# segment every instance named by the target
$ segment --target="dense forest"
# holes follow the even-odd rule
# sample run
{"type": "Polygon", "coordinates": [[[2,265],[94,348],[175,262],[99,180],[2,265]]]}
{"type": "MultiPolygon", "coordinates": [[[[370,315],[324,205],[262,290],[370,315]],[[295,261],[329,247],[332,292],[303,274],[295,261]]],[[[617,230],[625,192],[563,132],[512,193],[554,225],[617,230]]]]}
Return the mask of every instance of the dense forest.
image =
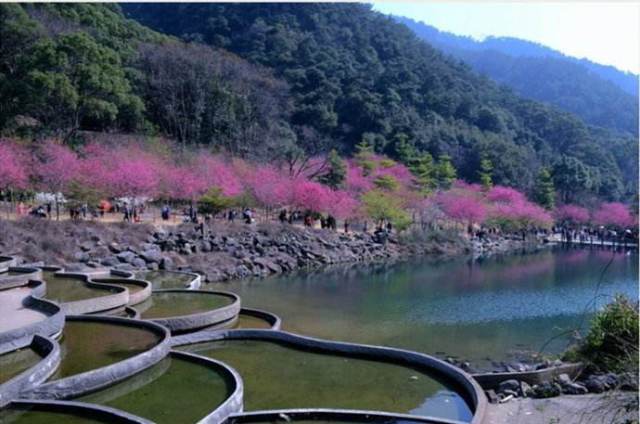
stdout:
{"type": "Polygon", "coordinates": [[[631,134],[637,137],[638,131],[638,76],[586,61],[565,56],[558,52],[543,46],[523,40],[499,37],[490,37],[482,41],[441,31],[431,26],[403,17],[395,17],[397,21],[406,25],[420,38],[470,65],[474,70],[510,87],[522,96],[552,104],[577,115],[589,124],[631,134]]]}
{"type": "Polygon", "coordinates": [[[5,135],[41,139],[54,135],[76,145],[92,133],[129,133],[170,137],[184,145],[203,146],[251,159],[278,160],[326,152],[333,148],[345,155],[353,154],[357,145],[369,145],[376,151],[407,162],[416,157],[451,158],[459,176],[469,181],[480,181],[483,164],[491,164],[493,182],[532,191],[539,174],[549,169],[560,196],[570,202],[584,202],[595,196],[618,200],[637,192],[637,144],[633,137],[615,134],[608,129],[589,127],[573,115],[547,105],[528,100],[478,74],[417,38],[408,28],[362,4],[144,4],[4,4],[0,8],[0,131],[5,135]]]}

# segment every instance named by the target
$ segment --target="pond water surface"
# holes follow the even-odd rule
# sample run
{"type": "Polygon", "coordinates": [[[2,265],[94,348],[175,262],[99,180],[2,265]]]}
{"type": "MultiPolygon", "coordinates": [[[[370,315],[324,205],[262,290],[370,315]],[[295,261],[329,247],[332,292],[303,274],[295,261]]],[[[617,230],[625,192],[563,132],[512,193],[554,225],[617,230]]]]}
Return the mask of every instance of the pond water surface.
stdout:
{"type": "Polygon", "coordinates": [[[468,421],[472,414],[464,399],[459,396],[454,388],[435,378],[416,369],[394,363],[357,358],[351,356],[316,352],[270,341],[250,340],[224,340],[181,347],[181,349],[207,356],[227,363],[239,372],[244,382],[244,406],[247,411],[296,408],[329,408],[371,410],[436,416],[468,421]]]}
{"type": "Polygon", "coordinates": [[[490,360],[507,360],[527,352],[559,353],[566,348],[571,334],[577,329],[584,331],[595,308],[609,302],[616,293],[624,293],[635,299],[638,295],[638,256],[609,250],[579,248],[567,249],[557,247],[522,255],[517,254],[474,261],[463,259],[436,262],[421,260],[392,265],[340,267],[321,272],[302,273],[276,278],[207,285],[207,288],[230,290],[240,295],[244,306],[268,310],[283,318],[283,330],[325,338],[406,348],[440,356],[454,356],[471,361],[477,368],[490,367],[490,360]]]}
{"type": "Polygon", "coordinates": [[[154,292],[151,297],[135,307],[141,312],[142,319],[160,318],[187,315],[211,311],[224,306],[231,304],[233,301],[232,297],[208,293],[181,291],[183,292],[154,292]]]}
{"type": "Polygon", "coordinates": [[[53,301],[62,303],[83,300],[112,294],[114,290],[108,287],[100,288],[90,287],[80,278],[75,278],[60,276],[56,276],[54,272],[45,271],[42,276],[46,283],[46,293],[45,298],[53,301]]]}
{"type": "Polygon", "coordinates": [[[131,357],[148,350],[160,342],[160,336],[150,330],[133,326],[93,321],[66,321],[64,328],[62,338],[60,342],[62,357],[61,363],[51,380],[62,378],[112,364],[131,357]]]}
{"type": "Polygon", "coordinates": [[[111,387],[82,397],[75,400],[114,407],[151,420],[157,423],[180,423],[197,422],[215,409],[230,395],[234,388],[233,383],[217,369],[204,364],[171,355],[150,368],[111,387]]]}
{"type": "Polygon", "coordinates": [[[6,382],[12,378],[33,366],[43,359],[36,351],[27,346],[27,347],[7,353],[0,354],[0,384],[6,382]]]}

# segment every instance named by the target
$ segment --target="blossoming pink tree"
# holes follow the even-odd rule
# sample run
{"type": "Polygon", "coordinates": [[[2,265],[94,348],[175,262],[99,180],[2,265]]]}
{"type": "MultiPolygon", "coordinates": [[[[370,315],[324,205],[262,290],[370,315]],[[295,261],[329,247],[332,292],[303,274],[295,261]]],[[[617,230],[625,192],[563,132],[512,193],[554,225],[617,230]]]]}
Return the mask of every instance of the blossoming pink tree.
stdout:
{"type": "Polygon", "coordinates": [[[554,216],[557,222],[563,223],[578,224],[585,224],[589,222],[590,215],[587,209],[576,205],[570,204],[566,204],[557,207],[554,212],[554,216]]]}
{"type": "Polygon", "coordinates": [[[67,194],[71,184],[80,178],[81,164],[76,153],[66,146],[51,140],[44,144],[41,150],[41,158],[42,162],[37,166],[37,174],[40,180],[40,185],[43,189],[55,194],[56,219],[59,219],[59,194],[67,194]]]}
{"type": "Polygon", "coordinates": [[[13,190],[18,189],[23,189],[27,188],[29,184],[28,163],[28,154],[24,149],[8,139],[0,139],[0,189],[5,190],[9,190],[11,201],[9,205],[10,208],[13,198],[13,190]]]}
{"type": "Polygon", "coordinates": [[[607,227],[614,227],[622,229],[637,225],[637,219],[630,212],[627,206],[618,202],[605,202],[600,205],[593,215],[593,223],[607,227]]]}
{"type": "Polygon", "coordinates": [[[476,223],[481,224],[486,219],[487,213],[486,207],[481,198],[472,193],[460,190],[449,190],[438,195],[436,199],[438,205],[447,217],[455,221],[462,223],[466,223],[470,225],[476,223]]]}

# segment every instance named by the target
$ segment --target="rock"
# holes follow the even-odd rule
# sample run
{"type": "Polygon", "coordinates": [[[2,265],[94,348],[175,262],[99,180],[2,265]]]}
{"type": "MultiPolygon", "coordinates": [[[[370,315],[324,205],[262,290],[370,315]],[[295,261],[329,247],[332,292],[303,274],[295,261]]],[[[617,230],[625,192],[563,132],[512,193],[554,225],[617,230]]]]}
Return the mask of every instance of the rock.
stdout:
{"type": "Polygon", "coordinates": [[[152,270],[154,271],[159,269],[159,264],[154,262],[150,263],[146,263],[148,264],[146,265],[148,270],[152,270]]]}
{"type": "Polygon", "coordinates": [[[121,262],[130,263],[136,258],[136,254],[132,252],[128,251],[122,251],[116,255],[117,259],[121,262]]]}
{"type": "Polygon", "coordinates": [[[514,391],[512,392],[517,392],[520,388],[520,384],[517,380],[513,379],[512,379],[501,382],[499,385],[498,392],[499,393],[503,393],[507,390],[514,391]]]}
{"type": "Polygon", "coordinates": [[[100,264],[111,267],[114,266],[118,265],[120,262],[115,256],[111,256],[105,258],[100,261],[100,264]]]}
{"type": "Polygon", "coordinates": [[[158,263],[162,260],[162,256],[159,250],[144,250],[140,255],[140,256],[145,262],[150,263],[158,263]]]}
{"type": "Polygon", "coordinates": [[[521,380],[520,385],[520,392],[523,397],[529,397],[533,395],[533,388],[526,382],[521,380]]]}
{"type": "Polygon", "coordinates": [[[206,240],[202,240],[199,245],[200,251],[204,252],[205,253],[210,252],[213,250],[210,242],[206,240]]]}
{"type": "Polygon", "coordinates": [[[85,252],[91,251],[93,248],[93,243],[89,242],[85,242],[80,244],[80,249],[85,252]]]}
{"type": "Polygon", "coordinates": [[[611,390],[617,387],[619,383],[617,374],[612,373],[606,374],[592,374],[584,381],[584,385],[589,392],[596,393],[601,393],[606,391],[611,390]]]}
{"type": "Polygon", "coordinates": [[[110,243],[108,246],[109,249],[112,253],[117,254],[122,252],[124,250],[116,243],[110,243]]]}
{"type": "Polygon", "coordinates": [[[539,385],[534,385],[533,390],[532,397],[537,398],[548,398],[558,396],[562,393],[562,387],[557,383],[546,382],[539,385]]]}
{"type": "Polygon", "coordinates": [[[502,393],[505,397],[506,396],[518,397],[518,392],[514,390],[505,389],[502,393]]]}
{"type": "Polygon", "coordinates": [[[165,256],[164,258],[163,256],[159,264],[159,268],[162,270],[171,270],[174,266],[173,260],[170,258],[165,256]]]}
{"type": "Polygon", "coordinates": [[[497,394],[496,394],[494,390],[487,390],[486,393],[488,401],[493,404],[497,404],[499,402],[499,398],[497,394]]]}
{"type": "Polygon", "coordinates": [[[625,391],[633,391],[638,392],[638,377],[632,373],[626,372],[628,373],[623,373],[617,376],[619,384],[618,385],[619,389],[625,391]]]}
{"type": "Polygon", "coordinates": [[[141,258],[136,257],[131,261],[131,265],[132,265],[136,268],[146,268],[146,261],[141,258]]]}
{"type": "Polygon", "coordinates": [[[73,256],[74,260],[80,262],[88,262],[90,259],[89,254],[85,251],[78,251],[73,254],[73,256]]]}
{"type": "Polygon", "coordinates": [[[565,394],[577,395],[578,394],[585,394],[588,392],[587,388],[583,385],[578,383],[574,383],[567,374],[563,373],[558,376],[556,380],[561,387],[562,393],[565,394]]]}

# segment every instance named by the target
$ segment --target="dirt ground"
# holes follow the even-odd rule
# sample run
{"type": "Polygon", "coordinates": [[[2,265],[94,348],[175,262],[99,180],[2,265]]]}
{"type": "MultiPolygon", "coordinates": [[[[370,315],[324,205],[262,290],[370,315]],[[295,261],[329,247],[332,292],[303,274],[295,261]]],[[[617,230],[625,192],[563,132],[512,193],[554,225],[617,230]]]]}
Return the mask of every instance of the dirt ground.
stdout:
{"type": "Polygon", "coordinates": [[[621,424],[638,423],[638,410],[627,412],[625,407],[639,395],[632,392],[608,392],[610,393],[572,396],[568,395],[546,399],[518,398],[503,404],[491,404],[488,409],[487,424],[493,424],[621,424]]]}

